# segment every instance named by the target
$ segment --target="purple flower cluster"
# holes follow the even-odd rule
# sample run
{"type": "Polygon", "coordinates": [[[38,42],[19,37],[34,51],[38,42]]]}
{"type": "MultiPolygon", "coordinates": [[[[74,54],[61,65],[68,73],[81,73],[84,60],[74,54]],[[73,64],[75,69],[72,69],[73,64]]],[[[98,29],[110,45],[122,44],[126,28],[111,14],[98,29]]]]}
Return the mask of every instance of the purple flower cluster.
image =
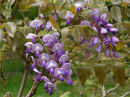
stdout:
{"type": "Polygon", "coordinates": [[[74,18],[74,14],[70,11],[67,11],[65,17],[64,17],[66,20],[66,24],[69,24],[67,25],[71,24],[71,20],[74,18]]]}
{"type": "Polygon", "coordinates": [[[44,28],[45,26],[41,20],[37,19],[34,20],[30,22],[30,27],[31,27],[37,31],[44,28]]]}
{"type": "Polygon", "coordinates": [[[93,21],[90,22],[86,20],[80,22],[82,23],[79,25],[86,25],[90,27],[97,32],[97,36],[96,34],[93,38],[91,35],[89,42],[90,44],[90,48],[93,48],[95,45],[99,47],[96,48],[96,51],[100,53],[102,51],[103,51],[104,48],[106,52],[106,56],[109,57],[111,56],[111,51],[112,49],[113,56],[117,58],[119,57],[119,56],[116,51],[116,47],[118,42],[119,42],[119,40],[115,35],[118,31],[119,30],[112,25],[114,24],[110,24],[107,20],[107,14],[105,13],[100,16],[99,14],[99,10],[97,9],[95,9],[91,11],[91,16],[93,17],[93,21]]]}
{"type": "Polygon", "coordinates": [[[58,80],[64,81],[65,80],[66,80],[68,84],[72,85],[73,83],[71,77],[72,73],[71,66],[70,60],[69,62],[68,52],[64,50],[64,44],[59,42],[59,33],[57,32],[55,32],[51,34],[47,34],[41,38],[34,34],[30,33],[26,36],[26,38],[32,40],[30,41],[25,43],[26,50],[26,54],[30,55],[31,58],[33,63],[32,64],[32,70],[36,72],[37,74],[37,81],[41,81],[44,80],[45,82],[45,88],[48,93],[53,94],[53,92],[56,88],[55,82],[58,80]],[[38,42],[41,41],[43,42],[38,42]]]}

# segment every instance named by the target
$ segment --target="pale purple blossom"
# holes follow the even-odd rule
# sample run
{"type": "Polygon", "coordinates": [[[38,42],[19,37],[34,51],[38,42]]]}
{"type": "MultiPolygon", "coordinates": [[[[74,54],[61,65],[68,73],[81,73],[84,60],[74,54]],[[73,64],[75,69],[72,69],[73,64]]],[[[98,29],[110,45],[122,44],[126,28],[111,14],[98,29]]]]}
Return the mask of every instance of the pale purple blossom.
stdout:
{"type": "Polygon", "coordinates": [[[112,37],[112,42],[116,42],[115,43],[119,42],[119,39],[117,37],[113,36],[112,37]]]}
{"type": "Polygon", "coordinates": [[[41,27],[45,27],[42,25],[44,25],[42,21],[37,19],[34,20],[30,22],[30,27],[31,27],[37,30],[40,30],[41,27]]]}
{"type": "Polygon", "coordinates": [[[26,39],[31,39],[33,41],[31,42],[36,42],[37,36],[36,34],[30,33],[26,36],[26,39]]]}
{"type": "Polygon", "coordinates": [[[73,19],[74,18],[74,14],[70,11],[67,11],[65,17],[65,19],[73,19]]]}
{"type": "Polygon", "coordinates": [[[107,34],[108,30],[107,32],[107,29],[103,28],[102,27],[100,33],[103,34],[107,34]]]}
{"type": "Polygon", "coordinates": [[[51,22],[49,20],[46,25],[46,29],[48,30],[52,30],[54,28],[51,22]]]}

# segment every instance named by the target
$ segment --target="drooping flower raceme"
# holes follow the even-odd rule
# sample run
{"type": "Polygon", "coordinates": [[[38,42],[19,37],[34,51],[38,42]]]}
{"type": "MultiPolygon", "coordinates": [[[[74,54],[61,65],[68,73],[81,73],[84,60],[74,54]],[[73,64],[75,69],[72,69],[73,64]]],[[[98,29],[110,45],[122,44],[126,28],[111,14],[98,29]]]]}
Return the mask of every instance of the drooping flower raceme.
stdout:
{"type": "Polygon", "coordinates": [[[30,41],[25,43],[26,50],[25,53],[29,55],[31,55],[30,56],[32,60],[32,70],[37,73],[37,81],[41,81],[44,80],[45,82],[45,87],[46,91],[52,95],[54,90],[56,90],[56,87],[55,82],[58,80],[65,81],[65,79],[67,83],[71,85],[73,84],[73,82],[71,78],[72,72],[71,68],[71,64],[69,60],[68,51],[65,51],[64,48],[64,44],[59,42],[59,36],[60,36],[58,32],[54,32],[54,33],[45,35],[41,38],[34,34],[30,33],[26,36],[26,39],[30,39],[30,41]],[[42,42],[39,42],[40,41],[42,42]]]}
{"type": "Polygon", "coordinates": [[[119,56],[117,52],[116,51],[116,47],[119,41],[119,39],[115,36],[118,31],[119,30],[112,25],[114,24],[110,24],[107,20],[107,15],[108,14],[104,13],[100,16],[99,14],[99,10],[97,9],[93,9],[95,10],[91,10],[91,16],[93,17],[93,21],[86,21],[88,20],[81,21],[81,25],[80,23],[81,27],[82,25],[86,25],[90,27],[96,31],[97,33],[97,35],[92,37],[92,35],[90,39],[91,40],[88,40],[90,44],[90,46],[92,49],[95,45],[98,45],[98,47],[96,46],[97,47],[96,50],[96,51],[100,53],[101,52],[102,52],[104,48],[106,52],[106,56],[109,57],[111,56],[111,49],[113,53],[114,58],[115,57],[118,58],[119,56]]]}

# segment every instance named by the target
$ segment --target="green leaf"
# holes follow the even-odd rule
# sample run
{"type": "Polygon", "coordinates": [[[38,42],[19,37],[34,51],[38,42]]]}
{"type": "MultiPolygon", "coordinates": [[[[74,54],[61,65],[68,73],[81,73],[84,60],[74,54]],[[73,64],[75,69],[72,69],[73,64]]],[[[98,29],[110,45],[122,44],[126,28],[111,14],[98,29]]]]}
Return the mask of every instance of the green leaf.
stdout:
{"type": "Polygon", "coordinates": [[[6,29],[8,33],[9,36],[13,38],[16,32],[16,24],[13,22],[8,22],[6,25],[6,29]]]}
{"type": "Polygon", "coordinates": [[[60,29],[59,24],[56,22],[52,16],[50,16],[49,19],[50,21],[53,25],[59,32],[60,29]]]}
{"type": "Polygon", "coordinates": [[[13,18],[17,19],[18,20],[23,19],[23,16],[21,12],[16,8],[15,7],[12,11],[12,13],[11,13],[13,18]]]}
{"type": "Polygon", "coordinates": [[[91,69],[86,67],[83,67],[79,68],[79,73],[78,71],[79,76],[78,74],[81,84],[84,85],[87,79],[90,77],[91,73],[91,69]]]}
{"type": "Polygon", "coordinates": [[[62,97],[69,97],[70,95],[70,91],[68,91],[66,92],[59,96],[62,97]]]}
{"type": "Polygon", "coordinates": [[[95,67],[95,74],[97,78],[98,79],[100,84],[103,84],[106,78],[106,74],[107,70],[106,69],[106,65],[102,64],[97,64],[95,67]]]}
{"type": "Polygon", "coordinates": [[[115,80],[123,87],[125,86],[126,80],[125,70],[124,65],[120,64],[122,63],[117,62],[114,66],[113,68],[114,76],[115,80]]]}
{"type": "Polygon", "coordinates": [[[32,20],[36,18],[38,16],[39,12],[39,8],[36,6],[32,6],[32,7],[28,9],[25,11],[24,12],[24,16],[27,17],[28,17],[32,20]]]}
{"type": "Polygon", "coordinates": [[[121,11],[120,7],[116,6],[113,6],[111,9],[111,15],[114,20],[118,22],[121,22],[122,18],[121,11]]]}
{"type": "Polygon", "coordinates": [[[90,27],[86,25],[84,26],[78,26],[80,27],[80,31],[83,36],[87,39],[89,40],[90,36],[92,35],[96,35],[97,33],[95,30],[90,27]]]}

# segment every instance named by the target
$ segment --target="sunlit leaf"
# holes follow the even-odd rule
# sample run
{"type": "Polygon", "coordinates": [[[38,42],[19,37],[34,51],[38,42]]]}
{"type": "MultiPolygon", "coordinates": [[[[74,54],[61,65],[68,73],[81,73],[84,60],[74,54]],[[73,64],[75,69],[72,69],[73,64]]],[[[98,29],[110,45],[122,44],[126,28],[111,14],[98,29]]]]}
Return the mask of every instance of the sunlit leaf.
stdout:
{"type": "Polygon", "coordinates": [[[97,32],[90,27],[88,26],[79,26],[80,28],[81,34],[87,39],[91,38],[90,37],[90,35],[95,35],[97,32]]]}
{"type": "Polygon", "coordinates": [[[74,15],[75,13],[76,15],[76,8],[73,4],[72,7],[70,9],[74,15]]]}
{"type": "Polygon", "coordinates": [[[113,6],[111,9],[111,14],[112,18],[116,21],[121,22],[122,18],[121,14],[121,10],[120,7],[116,6],[113,6]]]}
{"type": "Polygon", "coordinates": [[[95,74],[97,78],[98,79],[100,84],[103,84],[106,78],[106,74],[107,70],[106,69],[106,65],[102,64],[97,64],[95,68],[95,74]]]}
{"type": "Polygon", "coordinates": [[[49,19],[50,21],[57,30],[60,30],[59,24],[56,22],[52,16],[50,16],[49,19]]]}
{"type": "Polygon", "coordinates": [[[59,97],[69,97],[70,93],[70,91],[68,91],[64,93],[59,97]]]}
{"type": "Polygon", "coordinates": [[[84,85],[86,81],[89,77],[91,73],[91,69],[86,67],[81,67],[78,72],[80,81],[82,85],[84,85]]]}
{"type": "Polygon", "coordinates": [[[115,64],[113,68],[114,76],[115,80],[123,87],[125,86],[126,82],[125,70],[123,65],[121,64],[123,63],[119,63],[119,62],[115,64]]]}
{"type": "Polygon", "coordinates": [[[117,52],[118,51],[123,48],[123,45],[121,41],[119,42],[118,43],[116,47],[117,52]]]}
{"type": "Polygon", "coordinates": [[[25,17],[28,17],[32,20],[36,18],[38,16],[39,12],[39,8],[36,6],[34,6],[30,8],[25,11],[24,14],[25,17]]]}
{"type": "Polygon", "coordinates": [[[21,0],[20,4],[20,8],[23,10],[27,9],[32,7],[32,2],[33,4],[35,0],[21,0]]]}
{"type": "Polygon", "coordinates": [[[0,25],[0,29],[3,29],[6,25],[6,23],[2,23],[4,24],[0,25]]]}
{"type": "Polygon", "coordinates": [[[122,2],[122,6],[125,7],[127,7],[128,3],[127,5],[127,2],[122,2]]]}
{"type": "Polygon", "coordinates": [[[13,38],[15,34],[16,30],[16,24],[13,22],[8,22],[6,25],[6,29],[8,33],[9,36],[13,38]]]}
{"type": "Polygon", "coordinates": [[[73,26],[73,27],[70,31],[70,33],[73,37],[75,41],[79,43],[81,38],[81,34],[79,25],[77,25],[73,26]]]}

